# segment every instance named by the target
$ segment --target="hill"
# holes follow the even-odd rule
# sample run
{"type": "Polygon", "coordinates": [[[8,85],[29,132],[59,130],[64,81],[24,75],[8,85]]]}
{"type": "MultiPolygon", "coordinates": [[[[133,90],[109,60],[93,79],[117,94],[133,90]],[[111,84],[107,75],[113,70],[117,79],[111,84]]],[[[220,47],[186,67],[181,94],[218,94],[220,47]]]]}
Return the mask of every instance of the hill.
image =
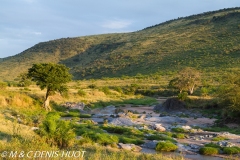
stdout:
{"type": "Polygon", "coordinates": [[[183,17],[165,22],[154,26],[148,27],[142,30],[130,33],[109,34],[70,38],[64,38],[40,43],[14,56],[0,59],[0,79],[6,81],[15,79],[20,73],[25,72],[33,63],[46,62],[62,63],[71,68],[71,72],[74,76],[74,79],[84,79],[106,77],[118,77],[124,75],[134,76],[140,73],[145,75],[157,73],[161,75],[173,74],[180,69],[187,66],[201,70],[206,76],[217,77],[224,72],[240,71],[240,8],[230,8],[211,12],[204,13],[187,17],[183,17]]]}

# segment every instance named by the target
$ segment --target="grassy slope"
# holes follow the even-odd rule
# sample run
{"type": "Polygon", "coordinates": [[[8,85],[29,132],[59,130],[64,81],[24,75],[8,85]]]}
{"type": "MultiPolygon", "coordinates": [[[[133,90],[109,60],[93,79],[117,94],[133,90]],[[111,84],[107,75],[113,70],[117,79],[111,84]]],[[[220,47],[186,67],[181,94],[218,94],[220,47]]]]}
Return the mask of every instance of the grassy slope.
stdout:
{"type": "Polygon", "coordinates": [[[240,8],[235,8],[211,12],[173,20],[144,29],[140,31],[129,33],[110,34],[90,36],[74,38],[67,38],[40,43],[15,56],[3,59],[0,63],[0,79],[5,80],[13,80],[20,73],[27,70],[32,63],[43,62],[48,62],[63,63],[70,67],[75,79],[89,78],[110,77],[126,75],[135,75],[139,73],[143,74],[158,73],[162,75],[171,74],[186,66],[190,66],[203,71],[205,76],[218,77],[219,72],[232,71],[238,71],[240,59],[240,8]]]}

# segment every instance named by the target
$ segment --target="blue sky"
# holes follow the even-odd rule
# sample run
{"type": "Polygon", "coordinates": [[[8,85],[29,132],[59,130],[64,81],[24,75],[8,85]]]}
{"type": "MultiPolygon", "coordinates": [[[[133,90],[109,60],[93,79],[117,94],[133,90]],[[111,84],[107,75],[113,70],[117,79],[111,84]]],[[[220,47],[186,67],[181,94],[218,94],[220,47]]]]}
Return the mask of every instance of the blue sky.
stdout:
{"type": "Polygon", "coordinates": [[[140,30],[146,27],[154,25],[174,18],[183,17],[204,12],[240,6],[240,0],[0,0],[0,58],[11,56],[17,54],[34,45],[40,42],[67,37],[74,37],[98,34],[122,32],[130,32],[140,30]]]}

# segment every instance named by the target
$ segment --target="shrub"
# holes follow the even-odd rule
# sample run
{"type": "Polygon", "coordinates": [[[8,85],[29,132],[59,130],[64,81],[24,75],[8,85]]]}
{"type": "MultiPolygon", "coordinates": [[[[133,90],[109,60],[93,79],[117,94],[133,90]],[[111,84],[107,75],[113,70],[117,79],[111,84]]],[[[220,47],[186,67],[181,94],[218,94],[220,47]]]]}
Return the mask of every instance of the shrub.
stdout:
{"type": "Polygon", "coordinates": [[[78,95],[83,97],[86,96],[86,92],[84,90],[80,89],[79,89],[77,93],[78,95]]]}
{"type": "Polygon", "coordinates": [[[95,89],[98,87],[94,84],[92,84],[88,86],[88,88],[95,89]]]}
{"type": "Polygon", "coordinates": [[[201,149],[200,147],[199,153],[203,155],[214,155],[218,154],[218,149],[217,148],[209,147],[202,147],[201,149]]]}
{"type": "Polygon", "coordinates": [[[59,120],[60,117],[58,113],[54,112],[50,112],[46,117],[46,118],[40,126],[39,130],[37,130],[37,133],[41,136],[46,138],[46,142],[52,145],[58,146],[60,148],[64,148],[71,147],[74,143],[75,138],[76,136],[72,129],[70,122],[66,121],[59,120]]]}
{"type": "Polygon", "coordinates": [[[4,82],[0,82],[0,90],[3,90],[7,88],[7,83],[4,82]]]}
{"type": "Polygon", "coordinates": [[[165,142],[159,142],[156,147],[156,149],[155,147],[156,151],[169,151],[167,152],[171,151],[175,151],[178,147],[174,144],[171,142],[167,141],[165,142]]]}
{"type": "Polygon", "coordinates": [[[112,89],[120,93],[124,93],[123,92],[121,87],[115,87],[112,89]]]}
{"type": "Polygon", "coordinates": [[[226,137],[218,136],[216,137],[215,137],[211,140],[214,141],[220,141],[227,140],[227,138],[226,137]]]}
{"type": "Polygon", "coordinates": [[[186,138],[185,137],[185,135],[181,133],[178,133],[176,134],[171,135],[175,138],[182,139],[186,138]]]}
{"type": "Polygon", "coordinates": [[[103,92],[104,92],[105,95],[107,95],[111,94],[109,87],[105,86],[106,87],[102,87],[101,90],[103,92]]]}
{"type": "Polygon", "coordinates": [[[188,93],[187,92],[183,92],[178,94],[178,99],[184,101],[188,98],[188,93]]]}
{"type": "Polygon", "coordinates": [[[240,148],[238,147],[224,147],[223,149],[223,153],[226,154],[231,155],[232,154],[236,154],[240,153],[240,148]]]}

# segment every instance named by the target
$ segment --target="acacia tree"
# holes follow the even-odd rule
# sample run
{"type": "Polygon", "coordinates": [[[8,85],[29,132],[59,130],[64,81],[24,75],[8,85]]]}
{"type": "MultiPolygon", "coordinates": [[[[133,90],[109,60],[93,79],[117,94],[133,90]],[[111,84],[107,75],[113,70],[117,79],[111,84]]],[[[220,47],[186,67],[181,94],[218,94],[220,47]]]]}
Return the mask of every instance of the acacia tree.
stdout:
{"type": "Polygon", "coordinates": [[[40,88],[42,90],[46,88],[47,89],[44,104],[44,106],[46,110],[51,110],[51,108],[49,105],[49,96],[55,93],[55,92],[59,92],[61,94],[66,91],[67,91],[67,88],[66,83],[70,81],[72,76],[69,72],[69,68],[68,68],[64,65],[60,64],[46,63],[40,63],[38,64],[33,64],[33,65],[28,71],[28,77],[31,78],[32,81],[36,82],[36,86],[37,84],[40,88]]]}
{"type": "Polygon", "coordinates": [[[183,91],[187,91],[190,93],[188,94],[193,94],[195,88],[200,82],[200,72],[192,68],[188,67],[179,72],[176,78],[172,79],[169,83],[169,85],[170,87],[178,89],[181,94],[182,92],[183,91]]]}

